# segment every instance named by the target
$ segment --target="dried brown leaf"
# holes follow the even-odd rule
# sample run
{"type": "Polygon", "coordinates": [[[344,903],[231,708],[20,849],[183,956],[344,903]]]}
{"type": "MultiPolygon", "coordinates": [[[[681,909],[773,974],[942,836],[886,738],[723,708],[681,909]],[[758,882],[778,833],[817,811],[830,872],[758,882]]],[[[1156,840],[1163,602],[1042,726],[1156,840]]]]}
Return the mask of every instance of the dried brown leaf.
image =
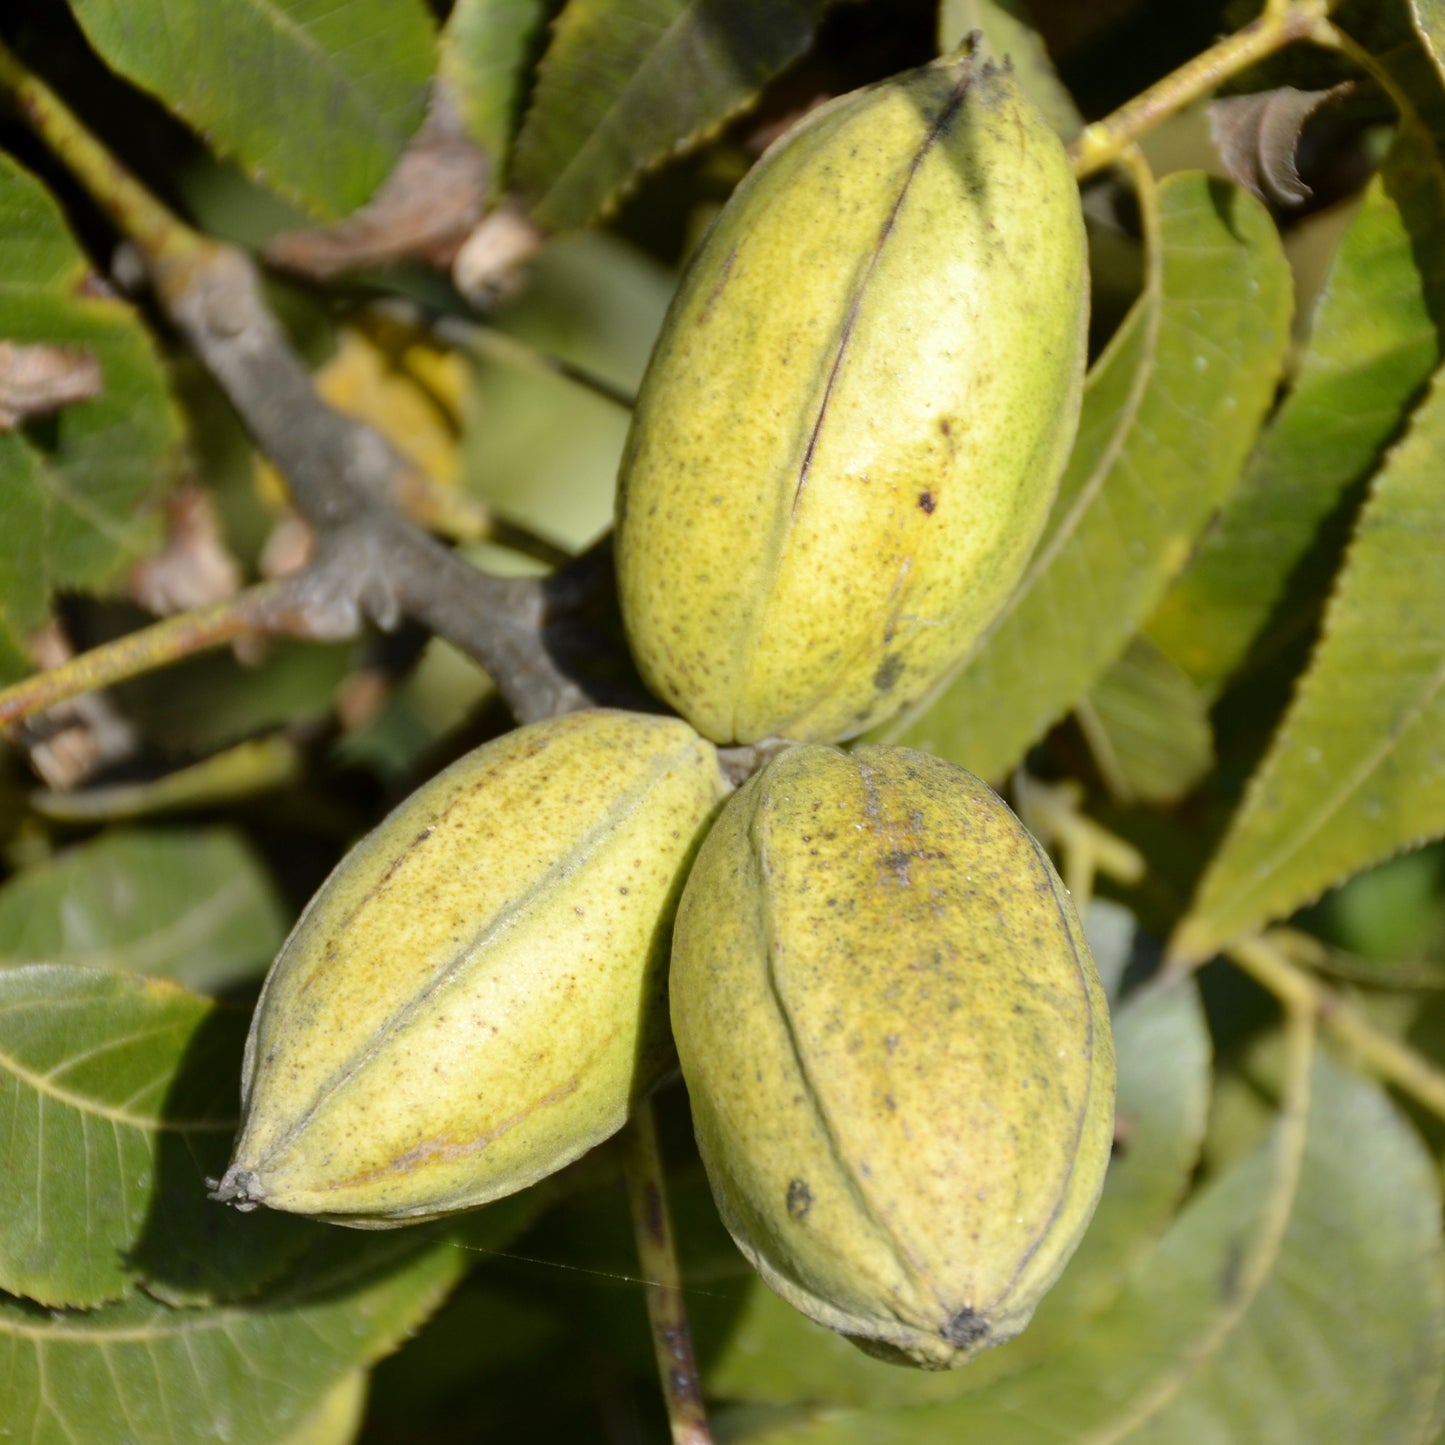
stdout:
{"type": "Polygon", "coordinates": [[[0,430],[12,430],[30,418],[51,412],[70,404],[96,397],[103,390],[99,363],[87,348],[43,344],[21,344],[0,340],[0,430]]]}
{"type": "Polygon", "coordinates": [[[266,247],[266,258],[278,267],[323,280],[349,270],[412,258],[440,268],[447,266],[484,213],[489,165],[488,158],[466,135],[454,104],[443,91],[436,91],[426,120],[371,203],[334,225],[284,233],[266,247]]]}
{"type": "Polygon", "coordinates": [[[545,232],[534,223],[518,204],[507,202],[495,209],[476,226],[456,255],[452,269],[453,285],[475,305],[488,306],[514,293],[520,287],[523,268],[535,255],[545,238],[545,232]]]}
{"type": "Polygon", "coordinates": [[[1301,179],[1297,158],[1305,125],[1322,107],[1340,99],[1354,87],[1350,81],[1325,90],[1305,91],[1289,86],[1216,100],[1208,108],[1210,130],[1218,153],[1230,176],[1265,202],[1278,208],[1299,207],[1312,197],[1312,188],[1301,179]]]}
{"type": "Polygon", "coordinates": [[[234,596],[241,585],[240,567],[227,548],[210,494],[196,486],[181,487],[167,501],[167,541],[161,552],[141,562],[131,573],[130,593],[138,604],[159,616],[201,607],[234,596]]]}

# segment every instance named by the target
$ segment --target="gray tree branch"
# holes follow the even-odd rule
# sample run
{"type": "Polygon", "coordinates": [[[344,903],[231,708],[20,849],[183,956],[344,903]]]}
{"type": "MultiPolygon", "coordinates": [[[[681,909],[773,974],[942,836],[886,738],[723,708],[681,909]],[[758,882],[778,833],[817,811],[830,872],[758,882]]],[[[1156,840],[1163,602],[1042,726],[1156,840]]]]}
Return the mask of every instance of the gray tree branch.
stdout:
{"type": "Polygon", "coordinates": [[[393,628],[405,614],[453,643],[485,667],[519,721],[528,721],[592,704],[596,699],[552,656],[547,637],[557,587],[544,580],[499,578],[480,572],[399,514],[392,504],[410,464],[373,427],[332,409],[316,394],[307,371],[291,348],[261,296],[255,266],[237,249],[208,241],[197,253],[156,259],[150,267],[165,311],[222,386],[251,435],[287,479],[296,506],[318,532],[319,556],[309,575],[310,621],[316,635],[348,635],[365,617],[383,628],[393,628]]]}

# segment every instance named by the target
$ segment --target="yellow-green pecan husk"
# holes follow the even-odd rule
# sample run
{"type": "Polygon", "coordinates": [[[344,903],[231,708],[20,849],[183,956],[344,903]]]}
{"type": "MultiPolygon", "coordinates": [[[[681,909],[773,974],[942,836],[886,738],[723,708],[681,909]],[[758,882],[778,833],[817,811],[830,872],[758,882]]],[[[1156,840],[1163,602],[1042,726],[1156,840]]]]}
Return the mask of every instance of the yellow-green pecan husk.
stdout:
{"type": "Polygon", "coordinates": [[[247,1043],[242,1081],[243,1128],[217,1197],[380,1228],[471,1207],[521,1189],[565,1165],[616,1131],[670,1059],[666,1013],[667,949],[676,897],[702,829],[725,790],[714,748],[678,719],[602,711],[573,714],[518,729],[464,757],[418,790],[346,856],[309,905],[268,974],[247,1043]]]}
{"type": "Polygon", "coordinates": [[[797,1309],[884,1357],[932,1368],[954,1366],[1018,1333],[1079,1242],[1101,1190],[1112,1143],[1115,1072],[1107,1005],[1076,913],[1047,856],[990,788],[957,766],[905,748],[790,747],[728,801],[700,850],[679,905],[672,959],[671,1018],[701,1151],[723,1221],[766,1282],[797,1309]]]}
{"type": "Polygon", "coordinates": [[[619,476],[617,562],[627,636],[647,684],[715,742],[749,742],[770,736],[833,742],[864,732],[924,693],[968,652],[1014,588],[1042,526],[1077,425],[1086,352],[1087,262],[1078,191],[1062,146],[1008,71],[962,55],[825,104],[774,146],[739,186],[690,266],[669,312],[642,386],[619,476]]]}

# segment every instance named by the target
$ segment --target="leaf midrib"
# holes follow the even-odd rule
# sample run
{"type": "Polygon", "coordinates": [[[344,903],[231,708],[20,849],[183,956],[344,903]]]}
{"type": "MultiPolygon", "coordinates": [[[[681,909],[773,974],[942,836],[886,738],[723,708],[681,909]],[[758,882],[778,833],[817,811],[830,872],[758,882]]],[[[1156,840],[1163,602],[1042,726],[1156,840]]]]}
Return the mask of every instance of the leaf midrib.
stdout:
{"type": "MultiPolygon", "coordinates": [[[[236,1128],[236,1119],[170,1120],[137,1114],[121,1106],[108,1104],[53,1082],[49,1074],[39,1073],[6,1050],[0,1048],[0,1071],[8,1073],[39,1096],[53,1100],[89,1117],[100,1118],[145,1132],[183,1134],[228,1133],[236,1128]]],[[[176,1025],[170,1023],[104,1041],[104,1048],[118,1048],[153,1037],[174,1032],[176,1025]]],[[[57,1067],[69,1065],[76,1060],[65,1059],[57,1067]]],[[[142,1088],[150,1088],[150,1080],[142,1088]]]]}

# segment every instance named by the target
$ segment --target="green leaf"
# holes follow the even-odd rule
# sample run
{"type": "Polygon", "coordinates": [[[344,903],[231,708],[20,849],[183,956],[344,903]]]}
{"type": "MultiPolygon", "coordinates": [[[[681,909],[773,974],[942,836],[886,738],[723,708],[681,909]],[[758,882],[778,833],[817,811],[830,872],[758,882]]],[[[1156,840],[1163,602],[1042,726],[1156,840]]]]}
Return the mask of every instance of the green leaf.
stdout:
{"type": "Polygon", "coordinates": [[[177,466],[178,428],[154,349],[131,308],[115,299],[85,293],[90,267],[69,233],[59,207],[37,180],[0,154],[0,336],[17,343],[48,343],[83,348],[95,357],[102,373],[102,393],[11,431],[0,431],[0,602],[0,681],[12,680],[32,670],[25,641],[46,619],[54,592],[64,588],[92,590],[109,585],[160,542],[160,519],[152,506],[169,487],[177,466]]]}
{"type": "Polygon", "coordinates": [[[1430,1161],[1415,1136],[1380,1090],[1319,1061],[1313,1072],[1313,1102],[1295,1190],[1293,1140],[1288,1129],[1244,1158],[1196,1196],[1107,1314],[1094,1318],[1065,1355],[954,1401],[905,1409],[836,1412],[746,1433],[740,1438],[772,1445],[952,1445],[972,1440],[1024,1445],[1097,1445],[1124,1440],[1176,1445],[1334,1445],[1420,1440],[1445,1359],[1439,1202],[1430,1161]],[[1246,1277],[1254,1253],[1265,1272],[1256,1292],[1246,1277]]]}
{"type": "Polygon", "coordinates": [[[279,1445],[352,1445],[359,1433],[365,1413],[369,1377],[366,1371],[357,1370],[340,1378],[314,1411],[297,1428],[286,1435],[279,1445]]]}
{"type": "Polygon", "coordinates": [[[458,0],[440,36],[439,71],[451,86],[469,135],[491,159],[490,188],[493,194],[500,190],[509,149],[516,129],[526,80],[525,64],[552,8],[547,0],[458,0]]]}
{"type": "Polygon", "coordinates": [[[10,1430],[36,1445],[130,1445],[158,1440],[177,1445],[272,1441],[299,1426],[319,1408],[343,1378],[389,1351],[434,1310],[465,1264],[456,1250],[434,1246],[423,1229],[365,1236],[327,1229],[282,1290],[251,1302],[210,1309],[175,1310],[143,1297],[84,1313],[54,1313],[18,1301],[0,1300],[0,1392],[10,1430]]]}
{"type": "Polygon", "coordinates": [[[1105,673],[1186,559],[1194,539],[1232,486],[1274,390],[1288,334],[1290,282],[1275,228],[1261,205],[1246,193],[1195,173],[1178,173],[1143,198],[1147,212],[1157,209],[1146,290],[1087,379],[1079,434],[1044,535],[1018,588],[966,666],[939,693],[881,731],[884,738],[934,751],[988,778],[998,778],[1105,673]]]}
{"type": "Polygon", "coordinates": [[[1023,91],[1038,105],[1057,134],[1068,143],[1083,128],[1083,119],[1066,87],[1060,82],[1043,42],[1033,24],[1027,0],[943,0],[939,7],[938,40],[940,54],[956,50],[973,31],[982,33],[983,53],[1011,62],[1023,91]]]}
{"type": "MultiPolygon", "coordinates": [[[[1379,988],[1416,989],[1445,989],[1445,844],[1438,844],[1397,857],[1355,876],[1329,894],[1300,921],[1315,937],[1302,961],[1322,971],[1379,988]]],[[[1301,941],[1297,935],[1291,947],[1299,948],[1301,941]]]]}
{"type": "Polygon", "coordinates": [[[1268,1442],[1272,1445],[1355,1445],[1361,1441],[1421,1440],[1445,1364],[1445,1293],[1439,1229],[1439,1200],[1434,1168],[1416,1136],[1379,1088],[1321,1062],[1314,1073],[1312,1119],[1297,1201],[1274,1268],[1245,1316],[1216,1355],[1154,1419],[1128,1437],[1140,1445],[1174,1445],[1178,1442],[1268,1442]]]}
{"type": "Polygon", "coordinates": [[[296,741],[280,734],[247,741],[164,775],[142,782],[109,784],[69,791],[38,791],[31,796],[31,806],[43,816],[64,822],[91,823],[133,819],[223,804],[271,792],[297,781],[301,774],[301,753],[296,741]]]}
{"type": "Polygon", "coordinates": [[[982,1387],[1067,1349],[1084,1322],[1107,1308],[1121,1291],[1132,1268],[1151,1251],[1174,1217],[1197,1161],[1209,1094],[1209,1044],[1203,1016],[1193,985],[1139,993],[1116,1011],[1114,1026],[1119,1069],[1118,1110],[1124,1138],[1108,1173],[1099,1206],[1081,1247],[1022,1335],[955,1372],[929,1375],[866,1359],[841,1337],[798,1314],[754,1278],[741,1296],[739,1317],[707,1372],[708,1391],[723,1398],[761,1403],[819,1402],[834,1405],[906,1404],[947,1398],[982,1387]]]}
{"type": "Polygon", "coordinates": [[[1410,431],[1387,458],[1359,520],[1317,647],[1283,723],[1255,774],[1171,947],[1182,957],[1203,958],[1230,940],[1284,916],[1351,874],[1445,831],[1445,558],[1445,491],[1440,484],[1440,459],[1445,453],[1445,371],[1413,416],[1410,431]]]}
{"type": "Polygon", "coordinates": [[[1212,731],[1205,697],[1188,675],[1145,637],[1136,637],[1103,675],[1087,698],[1077,703],[1075,711],[1097,765],[1114,797],[1124,802],[1168,803],[1185,796],[1212,768],[1214,760],[1212,731]]]}
{"type": "Polygon", "coordinates": [[[1433,241],[1445,228],[1445,171],[1431,142],[1414,127],[1402,131],[1378,175],[1373,179],[1332,266],[1293,387],[1254,452],[1219,524],[1206,535],[1188,570],[1176,581],[1147,625],[1149,635],[1212,696],[1240,665],[1261,633],[1320,527],[1352,484],[1369,473],[1441,356],[1437,318],[1445,307],[1445,249],[1433,241]]]}
{"type": "Polygon", "coordinates": [[[1411,0],[1410,6],[1417,31],[1442,74],[1445,74],[1445,0],[1411,0]]]}
{"type": "Polygon", "coordinates": [[[434,62],[433,26],[423,0],[174,0],[162,5],[137,5],[128,0],[69,0],[90,42],[111,67],[154,95],[188,121],[218,153],[235,156],[252,176],[324,217],[340,216],[365,202],[387,174],[420,123],[434,62]]]}
{"type": "Polygon", "coordinates": [[[22,872],[0,888],[0,968],[34,961],[86,965],[173,979],[200,991],[216,989],[260,972],[270,961],[284,940],[287,918],[266,870],[239,833],[226,827],[163,831],[117,831],[70,849],[50,861],[22,872]]]}
{"type": "Polygon", "coordinates": [[[133,680],[116,689],[124,712],[162,753],[202,755],[214,753],[259,734],[289,727],[304,728],[324,721],[335,710],[338,691],[357,664],[357,650],[352,644],[327,645],[278,639],[259,661],[242,665],[227,651],[203,653],[154,675],[133,680]]]}
{"type": "Polygon", "coordinates": [[[576,229],[607,209],[648,169],[716,131],[725,121],[751,104],[763,84],[807,47],[828,0],[740,0],[725,6],[702,0],[569,0],[555,26],[553,39],[540,67],[534,98],[515,145],[511,180],[530,201],[536,221],[552,230],[576,229]]]}
{"type": "Polygon", "coordinates": [[[169,1298],[188,1300],[250,1292],[317,1236],[320,1226],[276,1215],[244,1217],[206,1200],[206,1178],[223,1173],[236,1123],[237,1082],[248,1011],[209,1003],[170,982],[62,965],[30,965],[0,971],[0,1157],[7,1162],[0,1186],[0,1287],[50,1306],[87,1306],[122,1297],[138,1283],[169,1298]]]}

